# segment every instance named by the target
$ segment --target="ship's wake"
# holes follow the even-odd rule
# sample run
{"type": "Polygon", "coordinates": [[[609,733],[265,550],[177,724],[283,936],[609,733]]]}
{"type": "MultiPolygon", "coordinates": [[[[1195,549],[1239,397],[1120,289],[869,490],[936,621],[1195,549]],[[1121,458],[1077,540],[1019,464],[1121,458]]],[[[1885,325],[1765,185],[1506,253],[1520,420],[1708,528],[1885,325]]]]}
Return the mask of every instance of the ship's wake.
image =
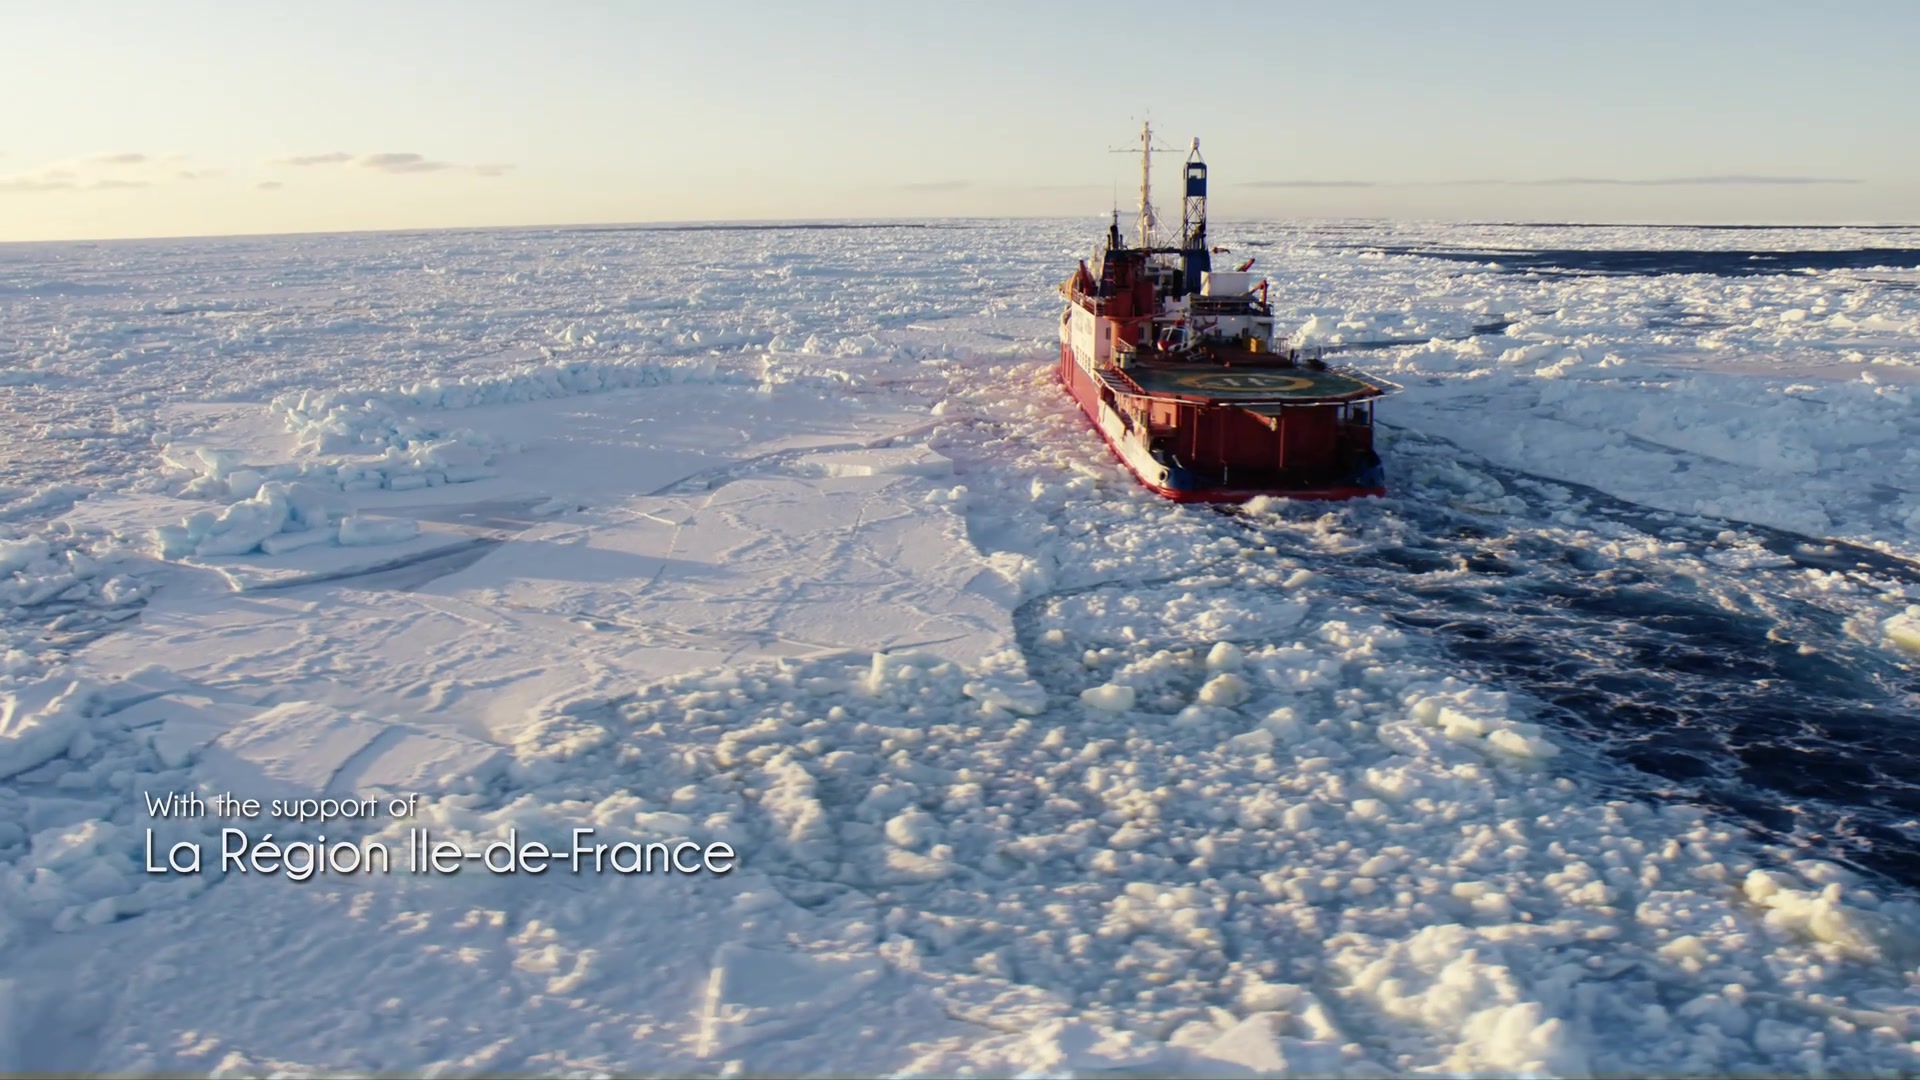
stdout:
{"type": "Polygon", "coordinates": [[[1230,512],[1226,516],[1321,575],[1327,587],[1438,643],[1475,677],[1532,700],[1542,722],[1600,752],[1614,766],[1607,783],[1647,796],[1695,802],[1735,816],[1768,840],[1920,886],[1920,669],[1884,644],[1866,596],[1920,584],[1920,566],[1877,552],[1752,525],[1653,511],[1584,489],[1488,467],[1447,462],[1453,447],[1403,435],[1396,447],[1401,497],[1333,513],[1303,504],[1230,512]],[[1474,483],[1469,493],[1445,482],[1465,476],[1474,483]]]}

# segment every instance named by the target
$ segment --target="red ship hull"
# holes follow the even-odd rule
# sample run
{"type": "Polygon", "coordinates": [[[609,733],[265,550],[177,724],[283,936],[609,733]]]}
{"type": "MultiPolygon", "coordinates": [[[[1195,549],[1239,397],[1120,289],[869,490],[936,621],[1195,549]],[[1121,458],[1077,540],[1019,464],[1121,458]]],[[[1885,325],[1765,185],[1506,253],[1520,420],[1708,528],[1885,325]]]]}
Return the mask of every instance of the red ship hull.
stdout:
{"type": "Polygon", "coordinates": [[[1145,475],[1100,424],[1098,391],[1076,364],[1070,347],[1063,345],[1061,360],[1055,371],[1059,382],[1092,428],[1100,435],[1114,459],[1127,468],[1141,486],[1161,497],[1183,503],[1241,504],[1260,497],[1280,497],[1312,501],[1341,501],[1355,498],[1384,497],[1387,493],[1383,485],[1335,484],[1305,487],[1226,487],[1174,488],[1158,482],[1155,475],[1145,475]]]}

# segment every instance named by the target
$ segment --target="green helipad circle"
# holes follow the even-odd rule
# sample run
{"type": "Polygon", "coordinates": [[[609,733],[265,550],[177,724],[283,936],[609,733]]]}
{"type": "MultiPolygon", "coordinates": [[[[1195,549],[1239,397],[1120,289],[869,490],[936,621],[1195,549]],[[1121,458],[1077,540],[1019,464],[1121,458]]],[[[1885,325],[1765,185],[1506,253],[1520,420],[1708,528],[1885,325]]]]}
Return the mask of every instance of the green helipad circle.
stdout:
{"type": "Polygon", "coordinates": [[[1187,373],[1173,376],[1171,382],[1180,389],[1205,392],[1285,393],[1311,389],[1315,381],[1305,377],[1267,372],[1243,372],[1217,373],[1187,373]]]}

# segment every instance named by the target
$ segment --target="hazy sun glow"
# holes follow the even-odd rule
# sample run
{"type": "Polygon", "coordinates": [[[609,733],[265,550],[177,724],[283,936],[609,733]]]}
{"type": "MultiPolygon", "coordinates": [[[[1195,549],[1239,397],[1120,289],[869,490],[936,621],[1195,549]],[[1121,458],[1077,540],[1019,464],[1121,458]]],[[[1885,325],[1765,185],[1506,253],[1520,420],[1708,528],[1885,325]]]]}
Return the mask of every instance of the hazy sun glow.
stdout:
{"type": "Polygon", "coordinates": [[[727,5],[335,2],[323,5],[30,1],[9,7],[0,41],[0,88],[11,107],[0,137],[0,240],[17,240],[621,221],[1094,214],[1133,201],[1137,160],[1117,154],[1149,113],[1170,146],[1199,135],[1215,171],[1214,215],[1617,221],[1886,222],[1920,220],[1919,6],[1900,0],[1831,6],[1753,2],[1456,5],[1220,3],[1197,15],[1159,3],[951,5],[743,0],[727,5]]]}

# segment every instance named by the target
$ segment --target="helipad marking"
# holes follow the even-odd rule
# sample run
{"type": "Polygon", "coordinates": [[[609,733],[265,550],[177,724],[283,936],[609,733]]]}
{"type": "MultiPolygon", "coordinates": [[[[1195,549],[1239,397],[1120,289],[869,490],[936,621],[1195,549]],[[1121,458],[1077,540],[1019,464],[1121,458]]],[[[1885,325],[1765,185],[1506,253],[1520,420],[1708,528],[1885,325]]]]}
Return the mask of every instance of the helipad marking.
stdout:
{"type": "Polygon", "coordinates": [[[1196,373],[1175,375],[1172,379],[1176,386],[1186,389],[1205,391],[1250,391],[1279,393],[1310,389],[1314,384],[1313,379],[1296,376],[1286,376],[1269,373],[1244,372],[1240,373],[1196,373]]]}

